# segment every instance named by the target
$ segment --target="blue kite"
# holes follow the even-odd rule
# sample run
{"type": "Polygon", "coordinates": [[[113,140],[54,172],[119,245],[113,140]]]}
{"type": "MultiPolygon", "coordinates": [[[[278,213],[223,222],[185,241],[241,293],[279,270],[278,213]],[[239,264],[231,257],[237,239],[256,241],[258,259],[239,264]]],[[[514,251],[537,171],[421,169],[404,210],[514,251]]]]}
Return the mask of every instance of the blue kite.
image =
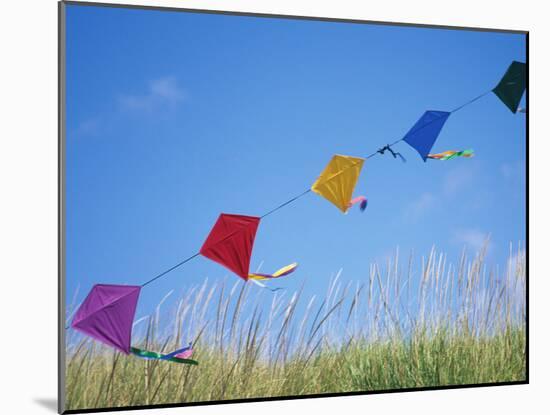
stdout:
{"type": "Polygon", "coordinates": [[[443,111],[426,111],[422,116],[402,139],[415,149],[420,155],[425,162],[440,132],[451,113],[443,111]]]}

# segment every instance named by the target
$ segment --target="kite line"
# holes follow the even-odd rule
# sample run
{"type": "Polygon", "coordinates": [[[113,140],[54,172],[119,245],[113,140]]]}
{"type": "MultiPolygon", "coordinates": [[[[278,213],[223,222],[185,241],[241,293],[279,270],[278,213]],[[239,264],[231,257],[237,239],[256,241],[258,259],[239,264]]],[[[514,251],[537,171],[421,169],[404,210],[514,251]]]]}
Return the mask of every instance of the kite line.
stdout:
{"type": "Polygon", "coordinates": [[[155,280],[160,278],[173,270],[190,261],[201,254],[198,252],[193,255],[183,260],[177,264],[166,270],[162,272],[146,282],[141,284],[141,287],[144,287],[155,280]]]}
{"type": "MultiPolygon", "coordinates": [[[[406,139],[403,137],[362,158],[365,160],[369,159],[379,154],[383,155],[388,150],[394,158],[400,157],[403,162],[406,162],[405,158],[398,152],[393,151],[392,147],[406,139]]],[[[140,284],[142,288],[190,261],[200,255],[200,251],[183,260],[177,264],[162,272],[144,283],[140,284]]],[[[313,190],[309,187],[308,189],[286,201],[262,215],[259,217],[262,219],[291,204],[309,193],[313,190]]],[[[464,108],[470,105],[494,91],[497,88],[493,88],[467,101],[449,112],[449,114],[455,113],[464,108]]],[[[439,120],[439,118],[435,118],[428,121],[415,130],[415,134],[439,120]]],[[[356,166],[360,162],[355,162],[344,168],[336,175],[339,175],[352,167],[356,166]]],[[[511,83],[523,75],[521,74],[517,74],[507,79],[507,83],[511,83]]]]}

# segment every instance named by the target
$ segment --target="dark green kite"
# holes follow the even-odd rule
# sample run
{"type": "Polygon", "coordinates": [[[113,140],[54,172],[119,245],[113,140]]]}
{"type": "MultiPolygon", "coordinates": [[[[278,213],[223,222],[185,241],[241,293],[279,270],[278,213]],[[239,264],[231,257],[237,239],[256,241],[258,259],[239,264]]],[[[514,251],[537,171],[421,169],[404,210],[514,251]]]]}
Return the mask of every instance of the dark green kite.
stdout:
{"type": "Polygon", "coordinates": [[[526,87],[526,64],[518,61],[513,61],[500,81],[493,91],[506,106],[514,113],[516,113],[522,96],[526,87]]]}

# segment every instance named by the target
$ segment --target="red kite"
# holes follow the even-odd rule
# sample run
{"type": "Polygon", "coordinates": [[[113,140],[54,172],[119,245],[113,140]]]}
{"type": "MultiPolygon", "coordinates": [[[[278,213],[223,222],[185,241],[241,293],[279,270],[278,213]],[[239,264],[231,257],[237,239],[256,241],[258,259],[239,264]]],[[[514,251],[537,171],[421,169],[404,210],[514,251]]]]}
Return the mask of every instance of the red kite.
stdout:
{"type": "MultiPolygon", "coordinates": [[[[214,261],[230,270],[246,281],[250,278],[255,279],[259,279],[257,275],[249,273],[250,262],[253,246],[258,226],[261,218],[257,217],[222,213],[219,217],[200,250],[200,254],[214,261]]],[[[287,275],[295,270],[297,264],[292,264],[272,274],[262,274],[262,279],[276,278],[285,275],[287,275]]]]}
{"type": "Polygon", "coordinates": [[[221,213],[214,226],[200,250],[200,254],[214,261],[227,268],[245,280],[248,279],[250,260],[255,237],[260,220],[259,217],[229,214],[221,213]]]}

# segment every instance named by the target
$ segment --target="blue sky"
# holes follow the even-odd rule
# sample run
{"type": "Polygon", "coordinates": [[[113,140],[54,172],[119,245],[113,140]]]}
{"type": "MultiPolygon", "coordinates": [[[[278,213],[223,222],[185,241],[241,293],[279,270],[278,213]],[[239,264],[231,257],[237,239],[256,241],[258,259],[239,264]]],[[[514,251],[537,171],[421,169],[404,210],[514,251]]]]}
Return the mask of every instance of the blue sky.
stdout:
{"type": "MultiPolygon", "coordinates": [[[[77,301],[81,301],[95,282],[139,284],[198,251],[220,212],[260,215],[309,187],[334,153],[363,156],[402,137],[426,110],[448,111],[495,86],[512,60],[526,61],[524,35],[137,10],[68,5],[67,10],[67,167],[66,181],[68,302],[79,286],[77,301]]],[[[330,277],[343,267],[343,280],[360,280],[367,275],[369,262],[382,261],[398,247],[405,256],[413,249],[418,263],[434,244],[455,261],[464,247],[473,254],[490,233],[489,263],[505,265],[510,242],[525,241],[525,115],[511,113],[492,93],[449,117],[433,151],[474,148],[475,158],[425,162],[404,142],[394,147],[409,160],[403,164],[387,154],[367,160],[355,193],[367,195],[370,204],[364,214],[354,209],[344,216],[329,202],[311,193],[262,221],[257,235],[250,268],[254,269],[263,261],[262,272],[269,272],[296,260],[301,268],[279,284],[292,291],[307,281],[306,293],[325,292],[330,277]]],[[[171,288],[181,292],[203,281],[237,277],[201,256],[143,290],[137,315],[148,314],[171,288]]]]}

